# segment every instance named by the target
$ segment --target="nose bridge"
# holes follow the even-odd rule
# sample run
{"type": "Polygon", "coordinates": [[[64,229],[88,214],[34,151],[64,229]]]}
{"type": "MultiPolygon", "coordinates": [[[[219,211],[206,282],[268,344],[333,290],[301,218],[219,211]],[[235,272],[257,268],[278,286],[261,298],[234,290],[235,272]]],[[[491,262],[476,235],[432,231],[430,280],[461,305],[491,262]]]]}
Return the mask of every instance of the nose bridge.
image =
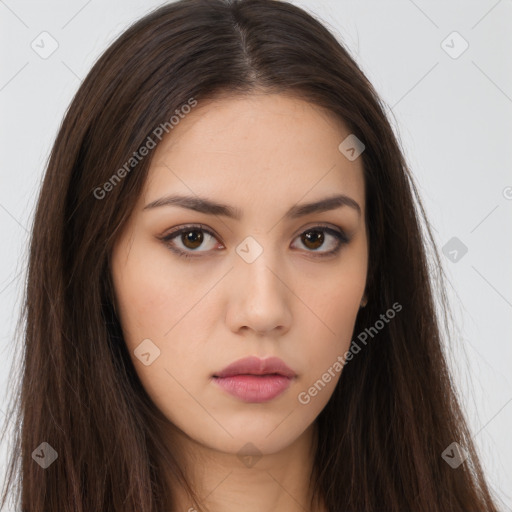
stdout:
{"type": "Polygon", "coordinates": [[[277,264],[276,253],[266,242],[265,247],[253,237],[249,236],[237,246],[236,251],[240,259],[236,264],[240,281],[245,288],[246,292],[251,295],[263,293],[268,300],[278,292],[283,285],[276,277],[274,273],[278,273],[277,264]]]}
{"type": "Polygon", "coordinates": [[[267,331],[279,326],[284,326],[289,320],[289,311],[287,301],[287,288],[282,281],[286,280],[278,274],[283,272],[275,251],[270,247],[265,247],[261,237],[261,243],[250,235],[236,247],[237,258],[235,266],[237,293],[235,293],[237,305],[239,327],[244,325],[260,332],[267,331]]]}

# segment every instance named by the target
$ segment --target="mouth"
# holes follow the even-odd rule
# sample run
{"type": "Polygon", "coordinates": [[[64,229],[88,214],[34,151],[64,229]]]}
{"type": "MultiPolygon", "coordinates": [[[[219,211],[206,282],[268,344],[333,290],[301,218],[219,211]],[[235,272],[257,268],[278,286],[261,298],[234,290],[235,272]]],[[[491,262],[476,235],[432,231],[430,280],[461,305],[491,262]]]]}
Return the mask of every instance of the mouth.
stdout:
{"type": "Polygon", "coordinates": [[[212,380],[222,389],[229,394],[245,402],[252,403],[261,403],[269,401],[284,393],[296,376],[295,372],[284,363],[281,359],[275,358],[262,359],[255,357],[249,357],[237,361],[228,366],[221,371],[212,375],[212,380]]]}

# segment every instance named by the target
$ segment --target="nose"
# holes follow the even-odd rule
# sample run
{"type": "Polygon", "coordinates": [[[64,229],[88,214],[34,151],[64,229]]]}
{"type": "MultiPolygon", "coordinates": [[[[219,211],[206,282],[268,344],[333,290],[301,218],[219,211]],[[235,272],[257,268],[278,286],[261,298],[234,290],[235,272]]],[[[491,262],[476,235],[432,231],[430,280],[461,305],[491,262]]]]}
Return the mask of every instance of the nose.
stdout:
{"type": "Polygon", "coordinates": [[[292,316],[289,303],[293,295],[283,269],[277,263],[276,259],[272,257],[270,250],[265,249],[254,261],[248,262],[242,257],[236,256],[234,269],[231,277],[228,306],[226,320],[232,332],[240,332],[246,330],[251,330],[261,335],[277,334],[281,335],[288,331],[291,324],[292,316]]]}

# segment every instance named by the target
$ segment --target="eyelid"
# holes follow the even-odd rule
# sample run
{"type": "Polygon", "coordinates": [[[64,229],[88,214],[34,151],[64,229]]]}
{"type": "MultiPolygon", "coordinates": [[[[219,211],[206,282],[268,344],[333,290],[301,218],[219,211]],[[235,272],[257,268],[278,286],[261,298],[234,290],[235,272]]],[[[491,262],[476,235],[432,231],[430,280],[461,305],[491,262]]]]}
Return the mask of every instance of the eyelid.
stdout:
{"type": "Polygon", "coordinates": [[[205,232],[217,239],[221,238],[215,234],[210,228],[202,224],[198,223],[199,224],[187,224],[176,228],[171,231],[167,232],[161,239],[168,240],[172,238],[172,236],[187,230],[200,230],[205,232]]]}
{"type": "MultiPolygon", "coordinates": [[[[202,231],[206,233],[216,240],[221,239],[211,229],[206,226],[202,224],[198,223],[199,224],[189,224],[180,226],[170,231],[164,235],[158,238],[167,245],[169,249],[180,256],[193,257],[198,257],[193,253],[207,253],[211,251],[184,251],[172,245],[171,241],[187,230],[195,230],[202,231]]],[[[219,243],[224,247],[224,243],[220,242],[219,243]]]]}
{"type": "MultiPolygon", "coordinates": [[[[343,229],[337,226],[327,223],[318,222],[302,228],[293,236],[293,241],[299,236],[309,231],[313,231],[317,230],[324,231],[337,239],[338,244],[335,249],[328,251],[305,250],[306,254],[319,258],[323,257],[334,256],[341,250],[343,246],[349,243],[352,237],[343,229]]],[[[188,224],[180,226],[170,231],[164,235],[158,238],[165,243],[170,250],[179,255],[187,258],[200,257],[200,253],[208,253],[212,251],[183,251],[183,250],[171,245],[171,241],[185,231],[190,230],[197,230],[205,232],[215,239],[220,241],[220,237],[215,234],[213,230],[201,223],[195,224],[188,224]],[[199,252],[199,255],[194,254],[199,252]]],[[[223,242],[219,242],[224,248],[225,246],[223,242]]]]}
{"type": "Polygon", "coordinates": [[[330,223],[320,222],[316,222],[301,228],[293,237],[293,239],[302,234],[311,230],[312,231],[318,228],[323,228],[328,232],[333,231],[342,236],[344,241],[349,242],[351,237],[347,233],[347,231],[338,226],[330,223]]]}
{"type": "Polygon", "coordinates": [[[293,237],[293,241],[302,234],[311,231],[322,231],[335,238],[337,243],[335,248],[327,251],[307,250],[298,250],[303,253],[308,257],[319,259],[323,258],[336,257],[343,248],[346,245],[351,241],[352,236],[347,234],[346,230],[328,223],[317,222],[309,226],[300,229],[298,233],[293,237]]]}

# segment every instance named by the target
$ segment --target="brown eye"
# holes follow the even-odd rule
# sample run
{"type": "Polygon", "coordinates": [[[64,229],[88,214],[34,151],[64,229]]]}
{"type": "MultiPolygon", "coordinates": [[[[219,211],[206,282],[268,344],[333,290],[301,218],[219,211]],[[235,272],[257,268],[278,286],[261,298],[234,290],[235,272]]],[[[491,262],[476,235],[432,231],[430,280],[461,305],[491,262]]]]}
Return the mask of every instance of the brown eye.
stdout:
{"type": "Polygon", "coordinates": [[[215,235],[207,228],[200,226],[188,226],[176,230],[161,238],[168,248],[180,256],[186,257],[200,256],[193,253],[206,253],[216,248],[219,244],[215,235]]]}
{"type": "Polygon", "coordinates": [[[322,246],[324,242],[324,235],[321,231],[311,230],[302,234],[301,239],[305,246],[310,249],[315,250],[322,246]]]}
{"type": "Polygon", "coordinates": [[[325,226],[319,225],[305,231],[300,235],[297,238],[302,246],[308,252],[315,256],[321,257],[326,256],[331,256],[337,253],[343,246],[349,242],[349,237],[342,231],[325,226]]]}
{"type": "Polygon", "coordinates": [[[196,229],[192,230],[188,230],[181,233],[181,240],[184,246],[189,249],[197,249],[203,242],[204,238],[201,230],[196,229]]]}

